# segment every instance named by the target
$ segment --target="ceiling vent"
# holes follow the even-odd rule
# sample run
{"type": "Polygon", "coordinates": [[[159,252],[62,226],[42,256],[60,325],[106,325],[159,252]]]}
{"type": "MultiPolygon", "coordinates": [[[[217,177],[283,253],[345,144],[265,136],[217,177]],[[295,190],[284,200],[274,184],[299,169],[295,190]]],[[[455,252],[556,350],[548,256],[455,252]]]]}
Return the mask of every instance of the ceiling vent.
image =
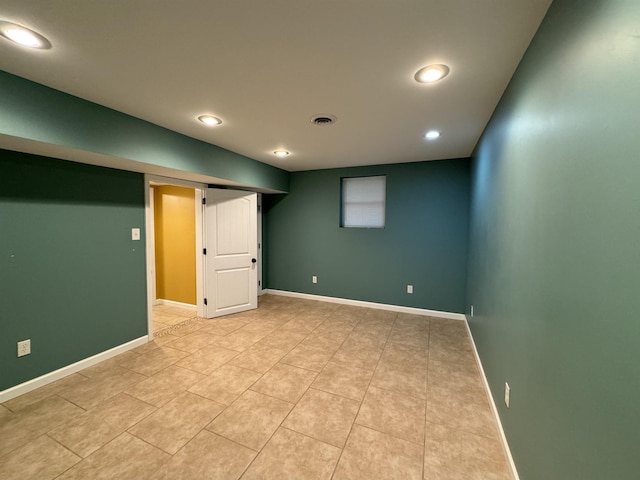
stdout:
{"type": "Polygon", "coordinates": [[[320,125],[322,126],[326,125],[330,125],[336,122],[336,117],[332,115],[322,114],[318,115],[315,115],[311,117],[311,122],[316,125],[320,125]]]}

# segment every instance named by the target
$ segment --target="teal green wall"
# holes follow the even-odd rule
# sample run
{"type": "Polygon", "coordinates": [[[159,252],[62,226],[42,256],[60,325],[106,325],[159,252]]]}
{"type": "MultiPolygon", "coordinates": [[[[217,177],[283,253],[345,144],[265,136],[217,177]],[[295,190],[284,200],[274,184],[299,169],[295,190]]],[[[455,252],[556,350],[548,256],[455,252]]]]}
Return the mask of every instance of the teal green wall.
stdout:
{"type": "Polygon", "coordinates": [[[145,335],[147,331],[145,250],[144,245],[144,175],[0,150],[0,391],[145,335]],[[32,355],[16,358],[16,343],[31,338],[32,355]],[[131,241],[132,227],[142,228],[142,240],[131,241]]]}
{"type": "Polygon", "coordinates": [[[130,116],[4,72],[0,70],[0,90],[2,97],[0,108],[0,133],[54,145],[74,148],[164,167],[231,180],[251,187],[284,191],[288,190],[289,173],[285,171],[224,149],[183,135],[130,116]]]}
{"type": "Polygon", "coordinates": [[[266,282],[267,288],[452,312],[464,312],[465,303],[469,194],[469,159],[454,160],[373,166],[368,167],[300,172],[291,174],[290,193],[285,196],[265,195],[266,282]],[[346,176],[364,176],[387,175],[386,227],[382,229],[362,229],[340,228],[340,178],[346,176]],[[414,285],[414,294],[406,294],[407,283],[414,285]],[[318,275],[318,284],[312,284],[311,276],[318,275]]]}
{"type": "Polygon", "coordinates": [[[638,299],[640,288],[640,4],[637,0],[555,0],[482,138],[473,159],[468,303],[474,305],[475,315],[469,322],[522,480],[628,480],[640,478],[640,319],[638,299]],[[511,385],[511,408],[506,410],[502,397],[505,380],[511,385]]]}

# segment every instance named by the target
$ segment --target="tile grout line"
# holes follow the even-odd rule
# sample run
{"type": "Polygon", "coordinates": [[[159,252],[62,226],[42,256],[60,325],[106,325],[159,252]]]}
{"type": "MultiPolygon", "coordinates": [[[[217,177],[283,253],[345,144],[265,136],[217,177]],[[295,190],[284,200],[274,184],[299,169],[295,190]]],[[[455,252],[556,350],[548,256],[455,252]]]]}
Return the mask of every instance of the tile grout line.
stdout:
{"type": "MultiPolygon", "coordinates": [[[[273,437],[280,428],[286,428],[281,425],[286,421],[286,420],[297,405],[300,400],[308,390],[311,387],[307,387],[305,391],[297,401],[293,405],[293,406],[289,412],[282,420],[274,430],[258,453],[256,455],[243,471],[237,479],[241,479],[251,467],[260,454],[263,450],[269,443],[273,437]]],[[[279,360],[275,364],[270,367],[259,379],[246,389],[248,390],[268,373],[277,365],[279,364],[279,360]]],[[[253,391],[270,397],[271,398],[277,398],[270,395],[265,394],[251,390],[253,391]]],[[[314,329],[304,338],[306,339],[315,329],[314,329]]],[[[324,321],[316,327],[317,329],[324,321]]],[[[314,379],[320,374],[316,373],[316,377],[314,379]]],[[[290,350],[285,356],[291,351],[290,350]]],[[[277,399],[282,401],[282,399],[277,399]]]]}
{"type": "MultiPolygon", "coordinates": [[[[345,444],[342,450],[334,468],[331,476],[331,480],[334,478],[338,465],[339,465],[348,442],[353,430],[354,425],[355,425],[362,406],[366,398],[367,394],[376,372],[379,365],[382,354],[381,352],[376,363],[376,366],[370,379],[365,390],[365,392],[359,406],[346,439],[345,444]]],[[[394,321],[385,341],[382,351],[383,352],[386,347],[390,333],[397,320],[397,313],[394,319],[394,321]]],[[[354,329],[360,322],[354,326],[354,329]]]]}

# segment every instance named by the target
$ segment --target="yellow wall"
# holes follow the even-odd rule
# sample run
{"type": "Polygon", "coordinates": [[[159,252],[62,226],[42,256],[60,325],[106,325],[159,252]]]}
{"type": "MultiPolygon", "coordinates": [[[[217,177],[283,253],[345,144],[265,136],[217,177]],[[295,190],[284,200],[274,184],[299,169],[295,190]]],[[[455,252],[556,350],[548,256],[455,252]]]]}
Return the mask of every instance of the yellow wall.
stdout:
{"type": "Polygon", "coordinates": [[[195,240],[195,189],[172,186],[159,186],[154,188],[156,281],[156,298],[196,305],[196,263],[195,240]]]}

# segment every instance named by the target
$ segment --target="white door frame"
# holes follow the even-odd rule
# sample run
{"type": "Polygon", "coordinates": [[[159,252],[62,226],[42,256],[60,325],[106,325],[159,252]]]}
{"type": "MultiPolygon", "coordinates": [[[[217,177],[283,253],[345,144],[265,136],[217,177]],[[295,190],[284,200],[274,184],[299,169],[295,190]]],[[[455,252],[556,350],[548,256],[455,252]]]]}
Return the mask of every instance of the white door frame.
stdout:
{"type": "Polygon", "coordinates": [[[262,265],[262,251],[263,253],[262,243],[262,193],[257,193],[257,202],[258,206],[257,221],[257,235],[258,249],[257,253],[258,265],[257,267],[258,271],[258,287],[257,292],[260,297],[263,293],[262,265]]]}
{"type": "Polygon", "coordinates": [[[204,305],[203,248],[203,210],[202,206],[203,190],[207,188],[206,184],[153,175],[145,174],[145,228],[146,250],[147,290],[147,333],[149,342],[153,340],[153,309],[156,293],[155,248],[154,219],[154,209],[151,188],[151,184],[160,184],[193,188],[195,192],[195,201],[196,223],[195,227],[196,241],[196,287],[197,315],[200,317],[204,316],[204,305]]]}
{"type": "MultiPolygon", "coordinates": [[[[195,200],[196,222],[195,230],[196,236],[196,277],[197,311],[198,317],[205,317],[205,307],[204,303],[205,293],[204,271],[206,258],[203,254],[203,245],[204,233],[203,216],[204,206],[202,202],[204,191],[208,188],[207,184],[149,174],[144,174],[145,188],[145,230],[146,252],[147,288],[147,330],[148,340],[152,342],[154,333],[153,324],[153,307],[156,295],[155,250],[154,215],[151,190],[151,183],[181,186],[195,189],[195,200]]],[[[258,295],[262,294],[262,206],[258,213],[258,242],[260,246],[257,257],[258,279],[260,283],[258,287],[258,295]]],[[[261,206],[262,194],[258,193],[258,201],[261,206]]]]}

